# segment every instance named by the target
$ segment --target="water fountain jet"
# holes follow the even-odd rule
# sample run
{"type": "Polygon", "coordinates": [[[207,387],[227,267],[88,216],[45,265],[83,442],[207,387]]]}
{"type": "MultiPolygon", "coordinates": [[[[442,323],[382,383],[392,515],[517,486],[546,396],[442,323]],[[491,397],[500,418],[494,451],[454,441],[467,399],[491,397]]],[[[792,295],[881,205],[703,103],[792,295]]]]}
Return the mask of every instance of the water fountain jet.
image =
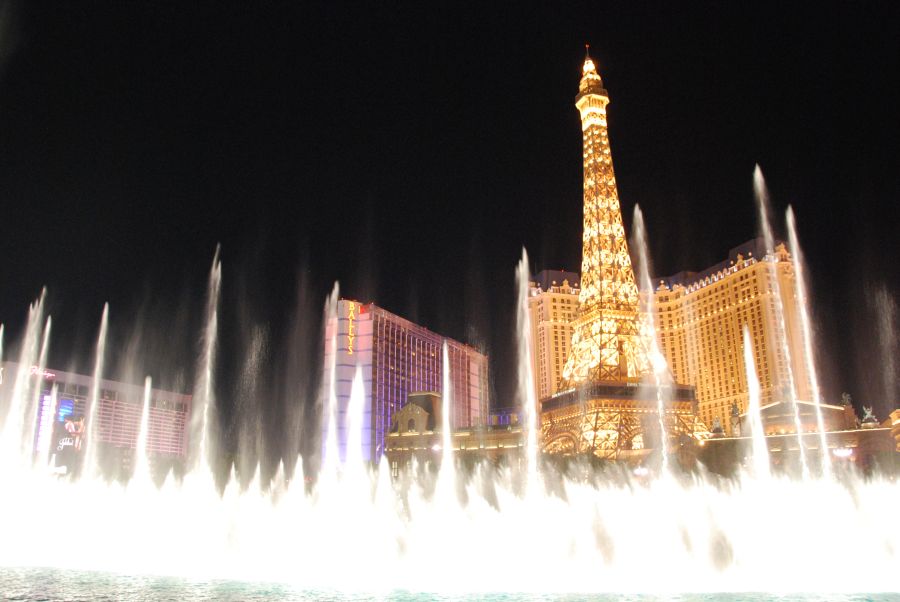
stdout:
{"type": "Polygon", "coordinates": [[[633,243],[638,251],[638,266],[640,287],[643,291],[641,297],[643,307],[642,311],[644,318],[643,322],[647,329],[644,335],[646,342],[649,346],[648,358],[651,364],[656,391],[658,424],[660,431],[659,443],[661,455],[661,476],[668,475],[669,466],[667,430],[665,424],[666,402],[664,390],[664,385],[671,383],[668,366],[664,356],[660,350],[657,336],[654,307],[652,302],[653,296],[653,288],[650,276],[650,266],[645,223],[640,206],[636,203],[634,211],[634,239],[633,243]]]}
{"type": "Polygon", "coordinates": [[[305,592],[359,590],[358,596],[401,588],[424,591],[471,593],[502,590],[543,594],[556,591],[598,592],[752,591],[847,590],[862,583],[854,576],[865,574],[865,587],[890,590],[898,556],[885,546],[900,541],[900,525],[871,518],[888,515],[900,502],[900,486],[880,477],[864,480],[848,475],[849,487],[833,480],[824,492],[816,483],[786,479],[719,481],[699,474],[692,480],[658,479],[646,483],[583,466],[583,473],[571,476],[552,474],[550,464],[541,467],[541,480],[553,486],[532,488],[524,497],[511,469],[482,465],[466,485],[466,504],[431,495],[431,476],[420,477],[416,467],[391,483],[387,462],[382,457],[377,473],[358,480],[320,478],[307,494],[301,458],[282,489],[278,475],[270,486],[254,482],[242,489],[233,477],[221,495],[215,483],[167,479],[161,488],[143,488],[95,479],[71,482],[32,468],[19,472],[0,465],[0,481],[17,495],[0,496],[0,516],[15,518],[4,522],[0,566],[54,566],[69,571],[98,570],[182,576],[189,580],[216,578],[287,581],[305,592]],[[91,530],[73,555],[70,547],[45,545],[59,536],[60,522],[46,519],[59,513],[60,501],[91,530]],[[842,549],[867,549],[871,554],[844,556],[841,571],[821,571],[842,549]],[[830,530],[821,525],[837,516],[851,528],[830,530]],[[465,557],[465,580],[446,567],[465,557]],[[778,500],[779,513],[759,513],[772,500],[778,500]],[[347,566],[362,567],[351,584],[347,577],[347,566]],[[647,566],[663,567],[648,585],[647,566]],[[771,545],[790,532],[792,546],[771,545]]]}
{"type": "Polygon", "coordinates": [[[207,480],[212,478],[211,450],[212,444],[212,420],[215,410],[214,375],[218,333],[218,305],[222,275],[222,266],[220,258],[220,247],[217,245],[208,279],[207,294],[207,302],[205,310],[205,324],[202,337],[202,351],[199,359],[192,415],[192,468],[199,468],[207,480]]]}
{"type": "Polygon", "coordinates": [[[50,451],[50,439],[52,435],[52,429],[53,413],[58,406],[58,383],[54,382],[51,386],[48,406],[44,408],[42,398],[41,413],[38,417],[38,431],[36,439],[37,455],[36,466],[55,470],[55,466],[49,466],[51,456],[50,451]]]}
{"type": "Polygon", "coordinates": [[[152,388],[152,378],[148,375],[145,379],[140,424],[134,454],[135,461],[134,470],[129,483],[130,486],[146,487],[152,483],[151,471],[148,448],[149,446],[150,412],[152,388]]]}
{"type": "MultiPolygon", "coordinates": [[[[801,466],[801,477],[806,480],[810,475],[808,460],[803,440],[803,430],[798,401],[798,396],[790,349],[788,343],[788,337],[784,306],[782,298],[777,264],[773,260],[771,269],[773,273],[772,284],[774,292],[774,301],[778,330],[775,334],[775,338],[779,341],[780,350],[784,359],[788,391],[793,409],[796,434],[801,466]]],[[[754,171],[754,189],[759,217],[759,223],[764,239],[766,256],[758,259],[762,261],[769,261],[769,255],[775,251],[775,243],[770,218],[770,198],[760,166],[756,164],[754,171]]]]}
{"type": "Polygon", "coordinates": [[[752,342],[749,329],[745,324],[743,331],[743,354],[748,391],[748,417],[750,422],[752,463],[754,471],[754,476],[758,479],[767,479],[770,475],[770,458],[760,413],[760,402],[761,392],[752,350],[752,342]]]}
{"type": "Polygon", "coordinates": [[[442,344],[442,384],[440,413],[441,417],[441,462],[439,470],[435,496],[446,503],[450,503],[456,496],[456,474],[455,461],[452,438],[452,424],[451,415],[453,408],[453,397],[454,393],[451,378],[450,359],[448,345],[445,339],[442,344]]]}
{"type": "MultiPolygon", "coordinates": [[[[25,428],[22,433],[22,441],[20,449],[23,464],[33,463],[38,457],[46,459],[46,454],[36,453],[34,446],[35,431],[27,426],[36,424],[41,403],[42,389],[42,384],[46,370],[46,365],[49,348],[52,319],[48,314],[43,330],[41,345],[33,381],[29,383],[32,388],[26,411],[25,428]]],[[[45,464],[40,467],[44,469],[45,464]]]]}
{"type": "Polygon", "coordinates": [[[340,460],[338,456],[338,435],[337,431],[338,415],[338,405],[336,388],[337,368],[336,364],[338,327],[337,304],[339,297],[339,286],[336,282],[331,293],[326,300],[324,315],[326,345],[324,370],[322,386],[322,419],[325,423],[325,431],[322,446],[321,462],[318,477],[322,479],[336,480],[340,460]]]}
{"type": "Polygon", "coordinates": [[[528,305],[528,290],[530,278],[530,272],[527,252],[523,246],[522,255],[516,271],[517,291],[517,311],[518,385],[519,397],[524,417],[527,488],[535,488],[539,477],[538,457],[539,453],[539,419],[538,414],[539,404],[535,390],[533,370],[531,362],[532,352],[531,348],[532,336],[528,305]]]}
{"type": "Polygon", "coordinates": [[[797,289],[797,300],[803,344],[804,358],[811,385],[813,401],[815,407],[818,431],[820,436],[820,446],[822,471],[824,478],[831,478],[832,474],[831,460],[821,405],[822,401],[814,353],[813,335],[809,312],[809,304],[806,285],[805,264],[796,231],[796,225],[793,209],[789,205],[786,215],[788,230],[790,250],[793,263],[797,289]]]}
{"type": "Polygon", "coordinates": [[[87,441],[85,455],[81,467],[81,478],[92,479],[98,469],[99,432],[96,424],[96,419],[100,396],[100,386],[103,375],[108,324],[109,304],[105,303],[103,307],[95,351],[95,359],[88,413],[85,425],[85,434],[87,441]]]}
{"type": "Polygon", "coordinates": [[[19,464],[21,460],[22,445],[26,445],[24,431],[29,429],[25,418],[32,378],[32,368],[36,363],[39,356],[42,337],[43,312],[47,289],[43,289],[38,299],[30,305],[24,333],[19,352],[18,363],[10,394],[9,401],[5,404],[8,408],[2,431],[0,431],[0,463],[19,464]]]}

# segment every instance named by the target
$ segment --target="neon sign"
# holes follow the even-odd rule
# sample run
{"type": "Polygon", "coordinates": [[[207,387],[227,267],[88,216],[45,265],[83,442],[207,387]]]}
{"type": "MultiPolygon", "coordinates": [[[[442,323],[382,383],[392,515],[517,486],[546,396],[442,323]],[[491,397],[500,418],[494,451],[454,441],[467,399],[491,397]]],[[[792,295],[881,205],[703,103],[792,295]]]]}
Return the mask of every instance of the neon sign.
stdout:
{"type": "Polygon", "coordinates": [[[354,326],[354,322],[357,316],[357,305],[353,302],[349,302],[348,309],[348,354],[353,354],[353,345],[355,337],[354,326]]]}
{"type": "Polygon", "coordinates": [[[55,373],[50,372],[47,370],[41,370],[38,366],[32,365],[30,373],[33,375],[37,374],[41,374],[45,379],[52,379],[56,377],[55,373]]]}

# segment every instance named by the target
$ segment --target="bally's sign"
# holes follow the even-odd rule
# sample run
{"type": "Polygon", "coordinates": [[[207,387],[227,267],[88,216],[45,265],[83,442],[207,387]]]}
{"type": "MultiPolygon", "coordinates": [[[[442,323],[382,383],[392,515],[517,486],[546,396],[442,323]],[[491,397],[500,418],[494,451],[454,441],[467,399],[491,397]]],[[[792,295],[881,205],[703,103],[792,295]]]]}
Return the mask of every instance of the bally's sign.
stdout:
{"type": "Polygon", "coordinates": [[[355,323],[357,316],[357,311],[358,307],[356,303],[352,302],[349,302],[348,307],[348,329],[347,333],[348,341],[348,354],[353,354],[354,350],[355,328],[355,323]]]}

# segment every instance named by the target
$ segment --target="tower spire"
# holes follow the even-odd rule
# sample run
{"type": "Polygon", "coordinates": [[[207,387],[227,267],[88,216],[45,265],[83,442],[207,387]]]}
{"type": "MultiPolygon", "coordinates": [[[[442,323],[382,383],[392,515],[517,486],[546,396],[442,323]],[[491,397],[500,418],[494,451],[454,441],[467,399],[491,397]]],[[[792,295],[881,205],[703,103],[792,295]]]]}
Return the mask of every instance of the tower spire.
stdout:
{"type": "Polygon", "coordinates": [[[583,249],[579,314],[575,321],[571,351],[563,370],[565,384],[575,385],[585,381],[620,381],[640,376],[649,370],[646,345],[641,334],[638,292],[623,225],[608,136],[606,107],[611,101],[586,44],[586,55],[575,103],[580,113],[583,133],[583,249]]]}
{"type": "MultiPolygon", "coordinates": [[[[576,98],[576,107],[582,95],[589,94],[596,94],[606,98],[606,103],[609,104],[609,99],[608,94],[603,87],[602,79],[597,71],[596,66],[589,53],[589,45],[585,43],[585,57],[582,69],[582,77],[579,86],[579,94],[576,98]]],[[[580,106],[579,109],[583,116],[583,112],[580,106]]]]}

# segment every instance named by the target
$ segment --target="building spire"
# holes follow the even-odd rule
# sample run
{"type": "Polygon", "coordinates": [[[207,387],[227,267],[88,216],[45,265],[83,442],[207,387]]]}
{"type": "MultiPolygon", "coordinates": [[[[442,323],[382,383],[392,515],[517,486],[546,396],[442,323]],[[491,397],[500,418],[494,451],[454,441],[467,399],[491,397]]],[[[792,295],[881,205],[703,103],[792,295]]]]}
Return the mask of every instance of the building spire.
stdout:
{"type": "Polygon", "coordinates": [[[582,69],[582,76],[579,87],[579,97],[583,95],[592,94],[600,95],[606,97],[608,102],[608,94],[604,88],[602,80],[590,55],[589,48],[589,44],[585,44],[585,57],[582,69]]]}

